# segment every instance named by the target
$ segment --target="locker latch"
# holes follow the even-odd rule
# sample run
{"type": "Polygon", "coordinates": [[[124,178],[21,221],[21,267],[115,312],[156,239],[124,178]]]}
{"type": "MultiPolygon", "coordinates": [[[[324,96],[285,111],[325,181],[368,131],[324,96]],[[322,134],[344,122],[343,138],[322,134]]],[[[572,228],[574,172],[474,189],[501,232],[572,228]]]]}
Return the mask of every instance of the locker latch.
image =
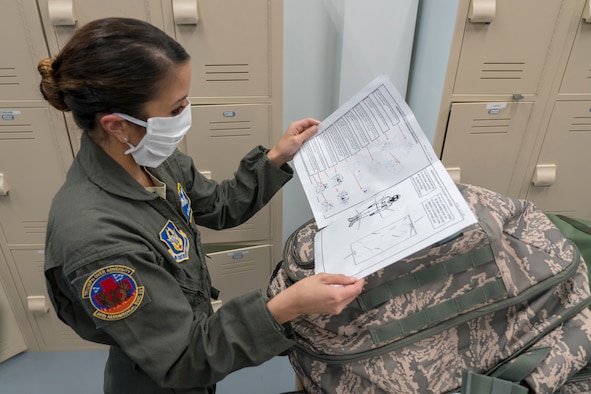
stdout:
{"type": "Polygon", "coordinates": [[[0,173],[0,196],[4,196],[8,195],[9,191],[9,188],[7,182],[3,173],[0,173]]]}

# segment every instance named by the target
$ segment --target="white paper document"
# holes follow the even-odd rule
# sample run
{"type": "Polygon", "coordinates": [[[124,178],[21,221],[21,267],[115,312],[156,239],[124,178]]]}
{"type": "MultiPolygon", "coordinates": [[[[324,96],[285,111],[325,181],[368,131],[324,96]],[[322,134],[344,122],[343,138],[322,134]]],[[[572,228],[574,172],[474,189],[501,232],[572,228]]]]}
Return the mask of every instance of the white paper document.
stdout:
{"type": "Polygon", "coordinates": [[[476,219],[454,183],[437,157],[409,107],[385,75],[374,80],[320,124],[318,133],[303,144],[293,161],[320,230],[315,237],[315,272],[341,273],[361,278],[459,232],[469,225],[475,223],[476,219]]]}

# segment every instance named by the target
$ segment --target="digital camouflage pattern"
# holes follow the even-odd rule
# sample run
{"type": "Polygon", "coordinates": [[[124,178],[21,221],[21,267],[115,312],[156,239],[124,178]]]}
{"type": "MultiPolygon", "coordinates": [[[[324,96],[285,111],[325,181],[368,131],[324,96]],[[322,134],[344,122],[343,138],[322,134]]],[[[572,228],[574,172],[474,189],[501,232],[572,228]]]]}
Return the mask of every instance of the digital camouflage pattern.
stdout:
{"type": "MultiPolygon", "coordinates": [[[[562,388],[567,380],[591,360],[591,322],[589,281],[586,267],[576,249],[535,205],[529,201],[514,199],[474,186],[460,186],[461,192],[479,221],[448,242],[432,246],[367,277],[363,295],[337,316],[306,315],[292,321],[298,344],[289,353],[290,362],[308,393],[437,393],[456,392],[461,385],[462,371],[467,369],[483,375],[514,355],[545,346],[550,346],[550,353],[524,382],[533,392],[550,394],[562,388]],[[406,292],[386,298],[383,303],[368,304],[360,298],[399,278],[408,279],[405,286],[421,274],[440,269],[434,280],[416,283],[406,292]],[[492,251],[491,260],[448,274],[449,261],[477,250],[492,251]]],[[[293,233],[285,245],[284,258],[270,282],[268,293],[271,298],[299,279],[313,274],[313,238],[318,229],[312,220],[293,233]]]]}

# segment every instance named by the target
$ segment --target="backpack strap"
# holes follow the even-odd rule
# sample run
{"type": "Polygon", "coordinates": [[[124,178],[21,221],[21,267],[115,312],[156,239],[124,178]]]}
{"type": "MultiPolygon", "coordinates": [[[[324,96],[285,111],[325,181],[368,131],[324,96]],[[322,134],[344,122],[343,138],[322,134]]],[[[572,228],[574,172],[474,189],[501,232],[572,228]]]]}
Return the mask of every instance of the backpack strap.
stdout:
{"type": "Polygon", "coordinates": [[[478,266],[492,262],[496,259],[489,244],[480,248],[473,250],[466,254],[457,256],[451,259],[413,273],[383,283],[359,295],[357,300],[361,308],[364,312],[379,306],[392,298],[411,291],[431,282],[438,280],[442,277],[456,274],[478,266]]]}
{"type": "Polygon", "coordinates": [[[419,311],[402,319],[394,320],[388,323],[369,329],[370,334],[375,344],[377,344],[410,334],[410,333],[422,330],[433,324],[444,321],[474,307],[487,301],[506,297],[507,293],[504,285],[502,281],[497,281],[488,283],[479,288],[470,291],[458,297],[419,311]]]}
{"type": "Polygon", "coordinates": [[[493,372],[489,376],[465,370],[462,376],[462,394],[528,394],[528,388],[519,384],[522,381],[534,371],[537,367],[548,355],[550,351],[550,347],[542,347],[520,355],[508,363],[502,365],[493,372]]]}
{"type": "Polygon", "coordinates": [[[516,383],[480,374],[475,373],[471,371],[464,370],[462,380],[461,394],[528,394],[528,388],[520,385],[516,383]]]}
{"type": "Polygon", "coordinates": [[[528,394],[528,388],[512,382],[464,370],[462,380],[461,394],[528,394]]]}

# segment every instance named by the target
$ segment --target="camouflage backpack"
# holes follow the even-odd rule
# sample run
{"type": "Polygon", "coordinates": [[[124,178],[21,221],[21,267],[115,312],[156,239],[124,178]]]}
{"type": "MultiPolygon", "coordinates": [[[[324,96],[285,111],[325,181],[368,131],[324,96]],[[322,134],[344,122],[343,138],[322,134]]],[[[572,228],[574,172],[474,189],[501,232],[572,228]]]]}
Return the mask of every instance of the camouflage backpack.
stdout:
{"type": "MultiPolygon", "coordinates": [[[[289,359],[306,391],[310,393],[465,393],[541,393],[580,393],[589,388],[589,379],[572,379],[591,359],[591,297],[586,266],[577,249],[533,203],[509,198],[476,186],[460,186],[461,192],[478,219],[478,223],[449,239],[418,252],[367,277],[364,292],[339,315],[304,315],[292,322],[297,344],[289,351],[289,359]]],[[[277,266],[269,284],[268,295],[272,297],[297,281],[314,273],[313,237],[318,230],[312,219],[294,232],[286,242],[283,261],[277,266]]]]}

